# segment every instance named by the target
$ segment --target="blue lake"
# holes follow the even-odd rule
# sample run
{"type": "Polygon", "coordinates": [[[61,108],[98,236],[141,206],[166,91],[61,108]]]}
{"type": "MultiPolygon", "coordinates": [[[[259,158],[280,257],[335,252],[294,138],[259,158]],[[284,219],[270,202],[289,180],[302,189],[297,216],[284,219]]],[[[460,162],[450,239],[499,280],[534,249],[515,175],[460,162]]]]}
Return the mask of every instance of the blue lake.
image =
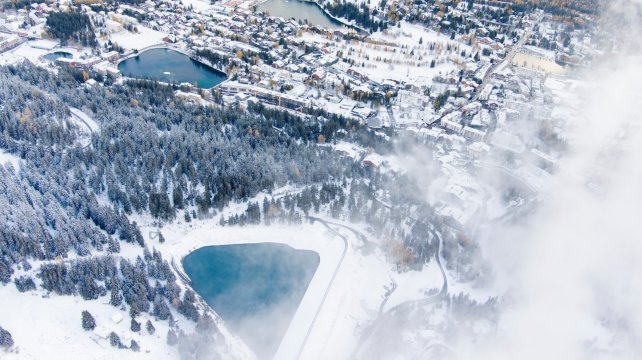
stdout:
{"type": "Polygon", "coordinates": [[[137,78],[152,79],[175,84],[184,83],[189,83],[201,88],[211,88],[223,82],[226,78],[225,74],[209,66],[199,62],[182,53],[172,50],[160,48],[145,51],[133,57],[128,58],[118,64],[119,71],[125,76],[137,78]]]}
{"type": "Polygon", "coordinates": [[[72,54],[67,52],[58,51],[56,52],[50,53],[43,56],[44,59],[51,60],[55,60],[59,58],[72,58],[72,54]]]}
{"type": "Polygon", "coordinates": [[[297,20],[306,21],[312,25],[318,25],[330,29],[335,29],[341,27],[342,25],[339,21],[335,20],[330,17],[314,3],[298,0],[267,0],[257,6],[257,12],[267,12],[271,16],[287,19],[293,18],[297,20]]]}
{"type": "Polygon", "coordinates": [[[190,279],[194,290],[222,317],[232,330],[252,348],[261,359],[269,359],[273,357],[298,307],[319,264],[320,258],[316,252],[305,250],[298,250],[286,245],[271,243],[223,245],[204,247],[196,250],[186,256],[183,261],[183,267],[190,279]]]}

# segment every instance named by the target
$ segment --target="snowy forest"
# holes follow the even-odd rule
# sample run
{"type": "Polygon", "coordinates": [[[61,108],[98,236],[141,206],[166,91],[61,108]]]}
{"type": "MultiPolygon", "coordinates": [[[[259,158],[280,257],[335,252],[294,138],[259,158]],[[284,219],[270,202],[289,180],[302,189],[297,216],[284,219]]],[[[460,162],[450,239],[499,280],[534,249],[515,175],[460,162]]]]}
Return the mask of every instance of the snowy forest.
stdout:
{"type": "MultiPolygon", "coordinates": [[[[146,243],[137,223],[128,219],[131,214],[150,214],[160,226],[179,219],[210,218],[232,201],[244,202],[261,192],[271,193],[274,189],[288,185],[301,190],[277,199],[268,195],[263,203],[249,202],[245,212],[219,220],[225,226],[279,223],[300,224],[308,214],[321,214],[342,220],[367,223],[371,231],[390,243],[399,269],[420,268],[435,255],[439,235],[444,241],[443,255],[465,276],[476,277],[471,263],[478,252],[474,246],[462,247],[458,238],[417,194],[416,185],[406,176],[380,171],[335,151],[324,143],[343,139],[384,153],[392,151],[389,142],[357,122],[310,109],[304,117],[254,104],[243,110],[236,105],[221,107],[193,105],[176,98],[172,87],[148,81],[128,81],[121,85],[89,87],[82,84],[83,75],[76,70],[60,69],[57,75],[28,64],[0,68],[0,149],[21,159],[19,168],[8,163],[0,168],[0,282],[24,292],[39,288],[61,295],[77,295],[89,301],[108,294],[112,305],[129,309],[133,328],[137,314],[146,313],[175,325],[174,317],[180,315],[197,323],[199,327],[215,328],[211,318],[197,309],[195,293],[181,288],[169,262],[150,243],[146,243]],[[82,109],[99,124],[100,130],[91,134],[91,141],[82,141],[78,124],[70,120],[70,107],[82,109]],[[131,260],[119,256],[123,242],[144,248],[144,256],[131,260]]],[[[203,358],[204,351],[213,357],[212,352],[192,344],[217,343],[198,339],[204,332],[188,335],[178,328],[167,333],[168,343],[178,345],[184,358],[203,358]]],[[[122,344],[119,339],[109,339],[112,345],[136,351],[138,344],[122,344]]],[[[90,315],[83,315],[83,326],[91,327],[90,315]]],[[[9,328],[2,341],[13,343],[9,328]]]]}

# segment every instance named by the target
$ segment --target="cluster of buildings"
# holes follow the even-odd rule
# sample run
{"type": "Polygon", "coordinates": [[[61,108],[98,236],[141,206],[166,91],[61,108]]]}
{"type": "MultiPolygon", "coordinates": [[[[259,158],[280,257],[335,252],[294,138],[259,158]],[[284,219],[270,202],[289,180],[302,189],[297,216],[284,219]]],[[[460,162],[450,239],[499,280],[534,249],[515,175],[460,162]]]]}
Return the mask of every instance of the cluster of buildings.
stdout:
{"type": "Polygon", "coordinates": [[[11,50],[18,46],[23,42],[25,41],[20,38],[20,37],[13,35],[8,35],[4,36],[0,33],[0,53],[11,50]]]}
{"type": "MultiPolygon", "coordinates": [[[[575,31],[567,38],[561,38],[560,24],[540,12],[534,15],[514,14],[499,6],[475,1],[444,1],[420,4],[397,1],[369,5],[375,16],[399,26],[402,36],[411,37],[399,22],[404,20],[449,41],[419,47],[393,43],[352,31],[348,28],[327,29],[291,19],[268,17],[255,12],[252,1],[240,1],[195,7],[165,0],[148,0],[136,5],[119,4],[99,7],[83,4],[80,8],[90,16],[101,39],[101,48],[84,51],[82,56],[55,59],[57,65],[93,71],[102,75],[118,76],[117,61],[151,46],[165,46],[175,48],[227,73],[228,79],[217,87],[225,102],[256,101],[297,111],[312,107],[359,120],[375,129],[387,127],[415,134],[436,146],[438,159],[455,179],[467,179],[465,185],[455,181],[448,184],[448,195],[441,200],[437,211],[465,227],[484,210],[484,202],[489,196],[466,170],[467,164],[497,161],[505,171],[523,175],[525,164],[531,164],[543,171],[555,171],[557,154],[548,152],[546,144],[533,137],[534,129],[551,119],[550,95],[544,85],[548,76],[560,76],[565,70],[561,63],[580,63],[590,49],[590,38],[580,31],[575,31]],[[357,52],[384,47],[397,56],[416,59],[415,51],[428,51],[434,57],[432,62],[422,59],[419,66],[435,68],[427,80],[418,81],[410,75],[403,79],[393,76],[373,76],[368,58],[359,63],[357,52]],[[164,35],[158,43],[124,47],[111,40],[124,31],[138,32],[145,29],[164,35]]],[[[10,51],[26,42],[42,36],[47,12],[67,10],[66,4],[34,4],[25,10],[0,15],[0,53],[10,51]]],[[[181,96],[197,97],[204,93],[195,88],[190,95],[182,87],[181,96]]]]}

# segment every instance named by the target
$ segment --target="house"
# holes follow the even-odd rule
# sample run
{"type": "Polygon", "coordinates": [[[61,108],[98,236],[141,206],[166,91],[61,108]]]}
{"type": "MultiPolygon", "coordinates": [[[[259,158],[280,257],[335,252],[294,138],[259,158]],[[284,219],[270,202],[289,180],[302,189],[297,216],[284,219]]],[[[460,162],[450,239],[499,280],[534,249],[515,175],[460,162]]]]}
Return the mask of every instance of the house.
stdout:
{"type": "Polygon", "coordinates": [[[463,136],[469,139],[477,141],[481,141],[485,138],[486,132],[482,130],[476,129],[469,126],[464,126],[461,132],[463,136]]]}
{"type": "Polygon", "coordinates": [[[369,81],[369,80],[368,76],[363,73],[359,72],[360,71],[353,69],[355,68],[349,68],[347,71],[348,75],[350,75],[357,78],[362,81],[369,81]]]}
{"type": "Polygon", "coordinates": [[[310,77],[311,79],[319,81],[324,79],[326,76],[326,71],[323,69],[318,69],[313,73],[312,73],[310,77]]]}
{"type": "Polygon", "coordinates": [[[103,339],[107,339],[109,336],[110,332],[109,330],[102,326],[96,326],[93,331],[93,332],[101,338],[103,339]]]}
{"type": "Polygon", "coordinates": [[[115,324],[118,324],[123,321],[123,317],[122,314],[118,313],[114,313],[110,318],[115,324]]]}
{"type": "Polygon", "coordinates": [[[10,50],[16,47],[22,43],[21,39],[19,37],[13,36],[4,37],[0,36],[0,53],[10,50]]]}

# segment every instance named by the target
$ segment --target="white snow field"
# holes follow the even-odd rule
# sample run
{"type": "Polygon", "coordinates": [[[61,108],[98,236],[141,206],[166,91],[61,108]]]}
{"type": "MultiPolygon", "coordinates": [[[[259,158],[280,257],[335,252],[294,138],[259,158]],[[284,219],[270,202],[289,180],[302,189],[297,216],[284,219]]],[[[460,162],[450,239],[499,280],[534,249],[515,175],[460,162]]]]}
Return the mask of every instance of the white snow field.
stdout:
{"type": "Polygon", "coordinates": [[[4,150],[0,149],[0,165],[4,165],[11,164],[16,172],[18,172],[20,168],[20,165],[21,159],[17,156],[10,153],[5,152],[4,150]]]}
{"type": "Polygon", "coordinates": [[[177,348],[166,345],[166,336],[168,329],[168,322],[151,320],[156,330],[155,335],[149,335],[146,331],[144,325],[149,318],[144,313],[136,319],[143,325],[140,333],[131,333],[128,313],[109,305],[109,294],[94,301],[86,301],[78,296],[62,296],[52,295],[45,299],[42,291],[33,291],[25,293],[19,293],[13,284],[0,287],[0,303],[2,327],[11,333],[15,343],[13,351],[0,354],[3,360],[80,359],[108,360],[113,359],[178,359],[177,348]],[[140,344],[140,352],[136,353],[128,349],[118,349],[110,346],[109,340],[102,337],[113,330],[125,346],[129,346],[132,338],[140,344]],[[97,326],[94,331],[85,331],[81,325],[81,313],[85,309],[94,316],[97,326]],[[116,314],[125,319],[117,324],[111,319],[116,314]]]}
{"type": "Polygon", "coordinates": [[[134,33],[124,30],[111,36],[111,40],[125,49],[130,50],[138,49],[139,50],[151,46],[160,44],[163,42],[163,38],[167,36],[166,34],[152,29],[147,28],[141,25],[137,25],[138,33],[134,33]]]}

